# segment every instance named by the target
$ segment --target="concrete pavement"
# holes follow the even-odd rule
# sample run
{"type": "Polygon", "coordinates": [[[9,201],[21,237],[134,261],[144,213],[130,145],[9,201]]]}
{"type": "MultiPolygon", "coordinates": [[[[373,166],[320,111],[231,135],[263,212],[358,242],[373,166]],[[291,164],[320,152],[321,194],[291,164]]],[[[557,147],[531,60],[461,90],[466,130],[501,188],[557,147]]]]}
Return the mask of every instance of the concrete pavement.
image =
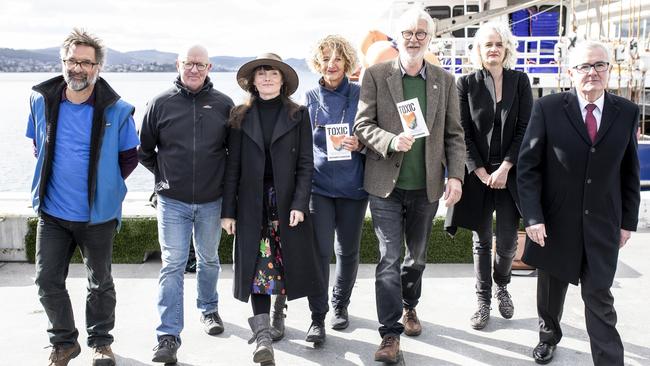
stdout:
{"type": "MultiPolygon", "coordinates": [[[[424,328],[423,334],[415,339],[402,335],[403,365],[534,365],[531,355],[532,348],[537,342],[535,300],[536,279],[532,276],[515,276],[509,288],[515,304],[515,315],[510,321],[501,318],[495,305],[489,325],[480,332],[469,327],[469,318],[475,309],[474,278],[471,264],[429,264],[425,272],[422,299],[417,309],[424,328]]],[[[275,346],[277,365],[377,365],[372,358],[380,340],[377,330],[374,290],[374,265],[362,265],[349,309],[351,324],[344,332],[327,329],[327,342],[317,349],[303,340],[310,321],[306,299],[289,302],[286,337],[275,346]]],[[[0,365],[45,365],[50,351],[46,334],[47,320],[37,297],[33,265],[22,263],[0,263],[0,365]]],[[[235,300],[231,295],[232,267],[224,264],[218,287],[220,295],[220,313],[225,322],[226,332],[217,336],[209,336],[203,333],[195,305],[196,276],[186,274],[185,323],[179,355],[179,365],[190,366],[217,365],[253,365],[251,358],[253,347],[247,343],[251,333],[246,320],[251,314],[250,305],[235,300]]],[[[117,356],[118,365],[133,366],[156,365],[150,361],[155,344],[157,276],[161,264],[155,260],[139,265],[114,265],[114,274],[118,299],[113,349],[117,356]]],[[[631,241],[621,252],[617,276],[612,290],[619,321],[618,328],[625,345],[626,365],[650,365],[650,314],[648,305],[650,301],[650,231],[634,234],[631,241]]],[[[584,321],[584,310],[578,287],[570,286],[564,311],[563,326],[564,337],[557,351],[553,365],[591,365],[591,359],[584,321]]],[[[72,265],[67,283],[80,333],[82,352],[70,365],[91,365],[92,350],[85,346],[84,312],[86,279],[82,265],[72,265]]]]}

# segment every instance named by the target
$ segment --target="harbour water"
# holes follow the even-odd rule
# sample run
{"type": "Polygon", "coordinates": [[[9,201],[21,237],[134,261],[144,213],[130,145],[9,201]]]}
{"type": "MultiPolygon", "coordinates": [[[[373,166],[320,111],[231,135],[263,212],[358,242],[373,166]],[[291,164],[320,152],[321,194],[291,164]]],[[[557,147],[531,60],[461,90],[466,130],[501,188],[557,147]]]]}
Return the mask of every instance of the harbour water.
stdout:
{"type": "MultiPolygon", "coordinates": [[[[2,127],[0,149],[0,192],[26,192],[30,190],[35,160],[33,156],[32,142],[24,136],[29,112],[29,98],[32,86],[59,74],[51,73],[0,73],[0,127],[2,127]]],[[[138,130],[147,102],[154,96],[170,87],[176,73],[102,73],[101,76],[105,78],[123,99],[136,107],[134,119],[138,130]]],[[[231,97],[236,104],[241,103],[246,95],[235,82],[235,73],[213,73],[209,75],[217,89],[231,97]]],[[[153,175],[142,166],[138,167],[126,182],[130,192],[150,192],[153,188],[153,175]]],[[[297,102],[301,102],[305,91],[317,85],[318,75],[307,72],[299,72],[300,86],[294,97],[297,102]]]]}

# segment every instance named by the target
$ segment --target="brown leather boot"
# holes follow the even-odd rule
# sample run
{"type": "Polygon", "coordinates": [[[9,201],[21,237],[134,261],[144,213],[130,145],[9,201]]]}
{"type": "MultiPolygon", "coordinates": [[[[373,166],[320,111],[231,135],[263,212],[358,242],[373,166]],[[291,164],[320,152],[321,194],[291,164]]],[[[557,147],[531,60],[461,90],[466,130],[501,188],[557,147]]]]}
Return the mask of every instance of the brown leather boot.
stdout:
{"type": "Polygon", "coordinates": [[[399,354],[399,344],[400,342],[398,337],[394,335],[387,335],[383,337],[383,338],[378,350],[376,351],[375,356],[375,361],[379,362],[392,363],[397,363],[399,354]]]}
{"type": "Polygon", "coordinates": [[[404,308],[404,312],[403,316],[402,321],[404,325],[404,333],[408,336],[418,336],[422,333],[422,328],[415,309],[404,308]]]}
{"type": "Polygon", "coordinates": [[[92,366],[115,366],[115,357],[109,344],[104,346],[94,347],[93,361],[92,366]]]}
{"type": "Polygon", "coordinates": [[[70,360],[76,357],[80,354],[81,350],[80,344],[76,340],[73,346],[68,347],[64,347],[60,345],[52,345],[52,351],[49,357],[49,362],[48,366],[67,366],[70,360]]]}

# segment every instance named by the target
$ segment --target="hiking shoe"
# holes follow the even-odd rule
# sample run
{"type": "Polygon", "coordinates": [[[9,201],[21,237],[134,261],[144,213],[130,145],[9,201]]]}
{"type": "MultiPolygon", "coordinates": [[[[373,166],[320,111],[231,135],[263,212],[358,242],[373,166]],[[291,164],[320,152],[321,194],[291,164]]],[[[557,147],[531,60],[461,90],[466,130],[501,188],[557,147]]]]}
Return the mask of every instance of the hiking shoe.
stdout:
{"type": "Polygon", "coordinates": [[[109,344],[108,345],[100,346],[94,348],[93,361],[92,366],[115,366],[115,357],[109,344]]]}
{"type": "Polygon", "coordinates": [[[374,360],[378,362],[382,362],[386,363],[393,364],[398,362],[399,354],[400,350],[399,346],[400,342],[399,338],[394,335],[385,335],[383,338],[378,350],[375,353],[374,360]]]}
{"type": "Polygon", "coordinates": [[[499,311],[503,318],[508,319],[512,318],[514,311],[514,306],[509,293],[505,285],[503,286],[498,286],[494,297],[498,299],[498,305],[499,311]]]}
{"type": "Polygon", "coordinates": [[[307,333],[306,340],[307,342],[311,342],[317,344],[324,343],[326,335],[324,326],[324,322],[320,321],[312,321],[309,329],[307,333]]]}
{"type": "Polygon", "coordinates": [[[180,346],[175,337],[171,335],[165,335],[160,337],[158,345],[152,349],[155,351],[154,355],[152,359],[153,362],[170,363],[177,363],[177,358],[176,354],[179,347],[180,346]]]}
{"type": "Polygon", "coordinates": [[[53,345],[51,353],[49,357],[49,362],[48,366],[67,366],[70,360],[76,357],[80,354],[81,350],[80,344],[76,340],[73,345],[68,347],[64,347],[60,345],[53,345]]]}
{"type": "Polygon", "coordinates": [[[422,328],[420,323],[415,309],[413,308],[404,308],[404,312],[403,315],[402,320],[404,327],[404,333],[408,336],[418,336],[422,333],[422,328]]]}
{"type": "Polygon", "coordinates": [[[347,328],[349,324],[348,313],[347,308],[343,307],[334,309],[334,315],[331,320],[331,328],[335,330],[342,330],[347,328]]]}
{"type": "Polygon", "coordinates": [[[224,329],[223,323],[217,311],[201,316],[201,321],[203,325],[205,332],[210,335],[216,335],[222,333],[224,329]]]}
{"type": "Polygon", "coordinates": [[[472,328],[478,330],[483,329],[487,325],[490,315],[490,305],[482,303],[478,306],[478,310],[474,313],[470,319],[470,323],[472,328]]]}

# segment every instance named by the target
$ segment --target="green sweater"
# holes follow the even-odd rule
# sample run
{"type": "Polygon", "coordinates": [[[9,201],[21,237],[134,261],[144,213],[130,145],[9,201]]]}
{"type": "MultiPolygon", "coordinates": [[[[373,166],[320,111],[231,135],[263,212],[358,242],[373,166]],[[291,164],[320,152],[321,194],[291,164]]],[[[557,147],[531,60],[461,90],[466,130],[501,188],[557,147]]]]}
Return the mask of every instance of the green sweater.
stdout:
{"type": "MultiPolygon", "coordinates": [[[[426,178],[425,157],[424,153],[425,147],[425,138],[417,138],[409,151],[405,153],[395,187],[406,190],[414,190],[426,188],[426,178]]],[[[405,74],[402,79],[404,100],[408,100],[416,97],[422,110],[422,114],[426,116],[426,80],[419,75],[414,77],[405,74]]]]}

